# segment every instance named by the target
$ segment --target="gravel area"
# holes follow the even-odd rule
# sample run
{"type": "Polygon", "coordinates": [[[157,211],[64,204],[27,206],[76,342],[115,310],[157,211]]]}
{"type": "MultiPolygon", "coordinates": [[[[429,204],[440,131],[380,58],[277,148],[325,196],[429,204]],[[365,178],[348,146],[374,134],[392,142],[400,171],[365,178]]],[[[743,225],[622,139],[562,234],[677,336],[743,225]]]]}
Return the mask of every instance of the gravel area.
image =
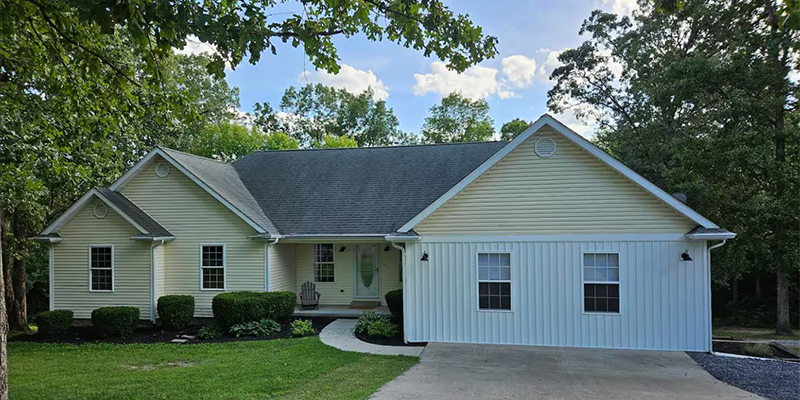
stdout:
{"type": "Polygon", "coordinates": [[[713,376],[718,379],[734,386],[772,400],[798,400],[800,396],[800,363],[787,362],[715,356],[710,354],[689,352],[689,356],[713,376]]]}

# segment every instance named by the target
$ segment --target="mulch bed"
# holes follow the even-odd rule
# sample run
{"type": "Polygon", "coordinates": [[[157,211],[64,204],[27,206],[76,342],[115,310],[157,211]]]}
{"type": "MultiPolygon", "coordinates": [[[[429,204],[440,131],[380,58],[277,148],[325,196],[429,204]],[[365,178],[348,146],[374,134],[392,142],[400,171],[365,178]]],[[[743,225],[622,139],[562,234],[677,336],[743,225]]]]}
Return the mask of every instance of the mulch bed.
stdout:
{"type": "Polygon", "coordinates": [[[392,322],[398,325],[398,333],[393,337],[388,338],[386,337],[375,337],[357,333],[355,335],[359,340],[377,345],[394,346],[421,347],[428,344],[423,342],[413,343],[404,343],[402,328],[402,323],[391,317],[392,322]]]}
{"type": "MultiPolygon", "coordinates": [[[[60,338],[52,338],[39,334],[21,335],[10,338],[9,342],[63,343],[70,344],[103,343],[121,344],[142,343],[168,343],[180,335],[196,336],[203,325],[193,325],[182,331],[178,332],[166,332],[156,326],[148,328],[140,328],[132,335],[122,338],[99,338],[91,326],[74,326],[67,335],[60,338]]],[[[224,336],[218,339],[206,340],[195,339],[187,342],[188,344],[217,343],[239,341],[268,340],[290,338],[291,330],[287,323],[278,334],[266,337],[256,337],[244,336],[238,338],[234,336],[224,336]]],[[[312,317],[292,319],[310,319],[317,335],[326,326],[335,320],[335,318],[312,317]]]]}

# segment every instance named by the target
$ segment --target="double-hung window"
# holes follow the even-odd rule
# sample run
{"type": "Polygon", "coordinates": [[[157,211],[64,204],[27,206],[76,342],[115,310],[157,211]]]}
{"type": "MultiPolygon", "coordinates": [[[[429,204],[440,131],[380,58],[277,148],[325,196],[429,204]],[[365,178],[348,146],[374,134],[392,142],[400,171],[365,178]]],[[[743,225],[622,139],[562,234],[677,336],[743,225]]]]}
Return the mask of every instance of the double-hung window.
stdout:
{"type": "Polygon", "coordinates": [[[226,256],[224,244],[205,244],[201,246],[201,290],[225,290],[225,260],[226,256]]]}
{"type": "Polygon", "coordinates": [[[619,254],[615,253],[583,253],[583,272],[584,312],[611,313],[619,313],[620,309],[619,293],[620,269],[619,254]]]}
{"type": "Polygon", "coordinates": [[[109,245],[92,245],[90,248],[90,290],[101,292],[112,292],[114,288],[114,273],[113,246],[109,245]]]}
{"type": "Polygon", "coordinates": [[[315,282],[335,282],[335,274],[334,253],[333,244],[314,244],[314,252],[313,273],[315,282]]]}
{"type": "Polygon", "coordinates": [[[478,253],[478,295],[479,303],[478,305],[480,310],[511,310],[511,258],[510,253],[478,253]]]}

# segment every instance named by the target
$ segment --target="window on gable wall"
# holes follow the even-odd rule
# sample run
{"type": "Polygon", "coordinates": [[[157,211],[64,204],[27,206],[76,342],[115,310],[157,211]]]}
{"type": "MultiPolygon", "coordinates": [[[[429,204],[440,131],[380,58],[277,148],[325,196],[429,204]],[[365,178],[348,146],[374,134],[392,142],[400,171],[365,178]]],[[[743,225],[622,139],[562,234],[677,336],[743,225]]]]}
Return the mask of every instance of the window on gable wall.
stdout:
{"type": "Polygon", "coordinates": [[[479,305],[479,309],[484,310],[511,310],[511,258],[510,253],[478,253],[478,266],[479,278],[478,283],[479,305]]]}
{"type": "Polygon", "coordinates": [[[109,245],[90,246],[90,287],[91,291],[113,291],[113,247],[109,245]]]}
{"type": "Polygon", "coordinates": [[[201,250],[202,256],[201,264],[202,282],[202,290],[225,290],[225,245],[203,245],[201,250]]]}
{"type": "Polygon", "coordinates": [[[619,254],[615,253],[584,253],[583,258],[584,312],[612,313],[619,313],[620,308],[619,293],[619,282],[620,272],[619,254]]]}
{"type": "Polygon", "coordinates": [[[314,282],[335,282],[335,275],[334,252],[333,244],[314,244],[314,261],[313,266],[314,282]]]}

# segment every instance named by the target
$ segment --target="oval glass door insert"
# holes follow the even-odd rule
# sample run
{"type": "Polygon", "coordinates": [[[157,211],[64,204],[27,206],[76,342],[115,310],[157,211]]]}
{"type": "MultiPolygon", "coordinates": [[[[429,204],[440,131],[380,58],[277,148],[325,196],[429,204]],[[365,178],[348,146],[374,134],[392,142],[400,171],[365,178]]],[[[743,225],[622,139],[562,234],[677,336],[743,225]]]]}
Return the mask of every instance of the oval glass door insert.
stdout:
{"type": "Polygon", "coordinates": [[[371,248],[364,248],[360,255],[360,271],[359,271],[361,280],[364,287],[369,288],[373,282],[375,273],[375,257],[373,253],[371,248]]]}

